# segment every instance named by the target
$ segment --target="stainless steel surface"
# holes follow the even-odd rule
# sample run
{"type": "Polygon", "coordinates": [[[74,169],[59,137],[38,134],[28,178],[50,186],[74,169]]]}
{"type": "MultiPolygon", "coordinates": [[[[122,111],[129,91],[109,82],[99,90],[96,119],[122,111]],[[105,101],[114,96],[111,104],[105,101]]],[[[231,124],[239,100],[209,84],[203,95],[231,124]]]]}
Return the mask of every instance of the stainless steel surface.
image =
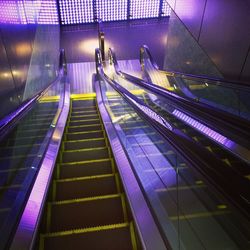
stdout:
{"type": "Polygon", "coordinates": [[[141,190],[135,177],[130,164],[116,133],[113,125],[102,100],[99,82],[95,82],[95,86],[97,97],[97,101],[98,105],[102,118],[110,143],[119,172],[123,183],[130,206],[140,237],[144,249],[150,249],[154,250],[167,249],[163,241],[159,231],[156,225],[153,217],[144,198],[141,190]]]}

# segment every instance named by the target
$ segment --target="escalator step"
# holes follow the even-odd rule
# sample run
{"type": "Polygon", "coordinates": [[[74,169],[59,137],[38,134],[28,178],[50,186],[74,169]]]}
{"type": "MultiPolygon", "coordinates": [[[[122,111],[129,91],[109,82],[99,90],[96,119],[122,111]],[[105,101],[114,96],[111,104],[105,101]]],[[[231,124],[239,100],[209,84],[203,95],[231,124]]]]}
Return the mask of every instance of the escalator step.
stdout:
{"type": "Polygon", "coordinates": [[[95,119],[99,118],[98,114],[89,114],[87,115],[82,115],[72,116],[70,117],[70,121],[84,120],[95,119]]]}
{"type": "Polygon", "coordinates": [[[75,165],[61,164],[60,167],[60,171],[59,178],[72,178],[81,176],[85,176],[107,174],[111,174],[112,172],[112,163],[110,159],[106,159],[98,161],[94,162],[95,161],[90,162],[74,164],[75,165]]]}
{"type": "Polygon", "coordinates": [[[109,158],[109,152],[107,147],[103,148],[98,148],[88,149],[73,151],[64,151],[62,154],[62,161],[63,163],[72,162],[77,162],[89,160],[94,159],[98,159],[109,158]]]}
{"type": "Polygon", "coordinates": [[[122,203],[122,197],[119,195],[113,195],[105,198],[83,199],[55,203],[51,203],[50,220],[50,232],[56,232],[60,231],[77,229],[82,228],[99,226],[104,225],[121,223],[125,222],[124,217],[122,203]]]}
{"type": "Polygon", "coordinates": [[[30,154],[36,154],[41,146],[40,144],[33,145],[31,144],[32,145],[19,146],[0,148],[0,158],[3,157],[11,156],[24,155],[29,153],[30,154]]]}
{"type": "Polygon", "coordinates": [[[104,138],[97,138],[95,139],[82,140],[74,141],[68,141],[64,142],[64,149],[67,150],[74,150],[87,148],[104,147],[106,146],[106,142],[104,138]]]}
{"type": "Polygon", "coordinates": [[[83,107],[96,106],[96,102],[95,99],[90,99],[92,100],[76,100],[72,101],[72,106],[73,110],[75,108],[81,107],[82,109],[83,107]]]}
{"type": "Polygon", "coordinates": [[[98,250],[101,249],[118,250],[116,249],[123,250],[134,250],[137,248],[133,247],[129,225],[127,222],[122,224],[112,225],[101,228],[99,227],[95,229],[91,230],[90,229],[86,230],[78,230],[65,232],[61,234],[60,233],[56,234],[49,234],[41,237],[40,250],[46,249],[50,250],[59,249],[63,250],[74,249],[82,249],[84,245],[84,249],[94,249],[98,250]]]}
{"type": "Polygon", "coordinates": [[[95,109],[91,110],[86,110],[74,111],[71,113],[71,117],[79,116],[92,115],[98,115],[98,114],[97,110],[93,110],[95,109]]]}
{"type": "Polygon", "coordinates": [[[96,131],[90,131],[79,133],[73,133],[69,134],[71,133],[66,134],[66,140],[80,140],[96,138],[104,137],[104,134],[102,130],[98,130],[96,131]]]}
{"type": "Polygon", "coordinates": [[[67,128],[68,133],[75,133],[85,131],[91,131],[102,130],[102,125],[100,124],[93,124],[91,125],[85,125],[70,127],[67,128]]]}
{"type": "Polygon", "coordinates": [[[64,179],[55,181],[54,192],[55,200],[65,200],[97,196],[105,195],[114,194],[118,192],[116,184],[115,175],[113,174],[109,174],[107,175],[101,175],[85,177],[81,177],[68,179],[64,179]]]}
{"type": "Polygon", "coordinates": [[[70,121],[68,125],[71,126],[78,126],[85,125],[98,124],[100,123],[100,119],[99,118],[95,118],[95,119],[84,120],[70,121]]]}

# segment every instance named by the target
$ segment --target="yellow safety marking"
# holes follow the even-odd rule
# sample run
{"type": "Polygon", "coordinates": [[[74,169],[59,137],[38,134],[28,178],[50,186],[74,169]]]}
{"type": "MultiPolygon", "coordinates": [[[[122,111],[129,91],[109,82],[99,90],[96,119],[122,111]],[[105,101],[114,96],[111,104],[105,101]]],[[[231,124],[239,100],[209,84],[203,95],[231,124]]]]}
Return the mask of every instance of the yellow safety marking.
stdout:
{"type": "Polygon", "coordinates": [[[56,201],[48,202],[52,205],[62,205],[76,203],[82,202],[86,202],[98,200],[110,199],[117,198],[121,197],[121,194],[111,194],[109,195],[105,195],[89,197],[73,199],[68,200],[56,201]]]}
{"type": "Polygon", "coordinates": [[[82,125],[72,126],[68,126],[67,129],[70,128],[83,128],[95,126],[100,126],[103,124],[98,123],[100,124],[92,124],[82,125]]]}
{"type": "Polygon", "coordinates": [[[56,187],[56,182],[57,181],[53,180],[52,185],[52,200],[56,200],[56,189],[57,185],[56,187]]]}
{"type": "Polygon", "coordinates": [[[69,121],[68,119],[68,123],[74,123],[83,122],[87,122],[88,121],[89,122],[94,121],[92,122],[96,121],[100,121],[100,119],[98,118],[94,119],[89,119],[79,120],[75,120],[69,121]]]}
{"type": "Polygon", "coordinates": [[[65,150],[64,153],[68,153],[79,152],[92,151],[97,150],[108,149],[108,147],[97,147],[93,148],[86,148],[82,149],[70,150],[65,150]]]}
{"type": "Polygon", "coordinates": [[[156,189],[156,192],[166,192],[180,190],[178,191],[185,190],[194,189],[198,189],[206,187],[206,185],[205,185],[199,184],[201,185],[189,185],[191,186],[186,185],[175,187],[170,187],[166,188],[156,189]]]}
{"type": "Polygon", "coordinates": [[[132,248],[133,250],[137,250],[138,249],[137,245],[136,236],[134,228],[133,222],[130,222],[130,234],[131,238],[132,248]]]}
{"type": "Polygon", "coordinates": [[[221,204],[217,205],[217,208],[220,209],[226,209],[227,207],[228,206],[224,204],[221,204]]]}
{"type": "Polygon", "coordinates": [[[85,142],[98,141],[105,140],[105,138],[101,137],[97,138],[86,139],[74,140],[68,140],[63,143],[70,143],[81,142],[85,142]]]}
{"type": "Polygon", "coordinates": [[[78,229],[71,230],[59,232],[50,233],[48,234],[44,234],[43,237],[52,237],[63,236],[75,234],[87,233],[91,232],[107,230],[117,229],[127,227],[129,226],[129,223],[121,223],[117,224],[113,224],[101,226],[92,227],[88,228],[78,229]]]}
{"type": "Polygon", "coordinates": [[[119,177],[118,173],[115,173],[115,180],[118,194],[119,193],[121,193],[121,189],[119,177]]]}
{"type": "Polygon", "coordinates": [[[203,183],[203,181],[201,180],[199,180],[194,182],[198,185],[204,184],[203,183]]]}
{"type": "Polygon", "coordinates": [[[74,110],[82,110],[82,111],[90,109],[96,109],[97,111],[97,107],[95,106],[86,106],[88,107],[81,106],[83,107],[79,106],[81,107],[71,107],[71,114],[73,112],[77,112],[74,110]]]}
{"type": "Polygon", "coordinates": [[[123,211],[124,218],[124,222],[128,222],[128,217],[126,205],[124,193],[122,193],[121,198],[122,207],[123,211]]]}
{"type": "Polygon", "coordinates": [[[55,180],[56,183],[70,182],[79,181],[87,180],[98,179],[110,177],[114,177],[114,174],[104,174],[102,175],[95,175],[80,177],[68,178],[55,180]]]}
{"type": "Polygon", "coordinates": [[[94,99],[96,97],[96,93],[86,93],[82,94],[71,94],[70,97],[74,102],[76,99],[84,99],[82,100],[87,99],[94,99]]]}
{"type": "Polygon", "coordinates": [[[45,248],[44,243],[44,235],[42,234],[40,234],[39,246],[39,250],[44,250],[44,246],[45,248]]]}
{"type": "Polygon", "coordinates": [[[97,111],[95,108],[95,110],[93,109],[94,110],[90,109],[92,110],[89,109],[88,110],[74,111],[72,111],[71,116],[75,116],[75,114],[88,113],[95,113],[96,115],[97,111]]]}
{"type": "Polygon", "coordinates": [[[177,216],[169,216],[170,220],[184,220],[188,219],[203,218],[207,217],[223,215],[231,213],[230,211],[216,211],[212,212],[203,212],[192,214],[183,215],[177,216]]]}
{"type": "Polygon", "coordinates": [[[43,96],[42,99],[39,100],[40,103],[42,101],[43,103],[43,100],[47,100],[56,101],[60,100],[60,96],[58,95],[54,96],[43,96]]]}
{"type": "Polygon", "coordinates": [[[110,158],[111,163],[112,173],[115,173],[116,172],[114,159],[112,158],[110,158]]]}
{"type": "Polygon", "coordinates": [[[72,116],[71,115],[70,120],[71,122],[71,118],[76,118],[87,117],[91,117],[95,116],[95,118],[98,114],[95,113],[93,114],[80,115],[72,116]]]}
{"type": "Polygon", "coordinates": [[[232,166],[228,158],[224,158],[226,159],[221,160],[227,164],[227,165],[232,166]]]}
{"type": "Polygon", "coordinates": [[[108,158],[102,158],[104,159],[99,159],[93,160],[95,159],[91,160],[82,161],[74,162],[62,163],[60,164],[61,166],[68,165],[76,165],[83,164],[94,163],[106,161],[110,161],[110,159],[108,158]]]}
{"type": "Polygon", "coordinates": [[[58,163],[56,166],[56,179],[59,179],[60,177],[60,166],[58,163]]]}
{"type": "Polygon", "coordinates": [[[51,222],[51,203],[48,202],[47,205],[47,212],[46,216],[47,214],[46,223],[46,231],[49,232],[50,232],[51,222]]]}
{"type": "Polygon", "coordinates": [[[245,178],[248,178],[246,179],[250,180],[250,175],[246,175],[245,178]]]}
{"type": "Polygon", "coordinates": [[[66,136],[68,134],[72,135],[73,134],[81,134],[92,133],[103,132],[103,130],[94,130],[92,131],[88,131],[78,132],[74,132],[66,133],[66,136]]]}

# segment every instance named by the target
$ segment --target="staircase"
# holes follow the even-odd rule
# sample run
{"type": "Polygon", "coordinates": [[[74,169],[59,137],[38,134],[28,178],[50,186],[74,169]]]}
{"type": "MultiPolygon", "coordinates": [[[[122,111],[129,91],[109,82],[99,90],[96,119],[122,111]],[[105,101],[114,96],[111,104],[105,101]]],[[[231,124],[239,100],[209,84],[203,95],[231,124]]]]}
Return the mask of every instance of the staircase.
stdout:
{"type": "Polygon", "coordinates": [[[61,146],[53,179],[47,201],[40,230],[39,245],[39,250],[48,249],[137,249],[139,248],[132,219],[128,209],[126,199],[114,161],[100,116],[97,108],[95,99],[81,98],[72,100],[70,113],[64,135],[64,139],[61,146]]]}

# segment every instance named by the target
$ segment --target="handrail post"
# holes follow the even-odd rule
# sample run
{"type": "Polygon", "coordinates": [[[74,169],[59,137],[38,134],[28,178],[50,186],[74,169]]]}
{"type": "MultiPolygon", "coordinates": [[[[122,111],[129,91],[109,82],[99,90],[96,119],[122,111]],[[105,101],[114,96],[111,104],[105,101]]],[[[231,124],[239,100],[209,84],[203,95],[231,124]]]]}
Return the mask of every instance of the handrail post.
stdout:
{"type": "Polygon", "coordinates": [[[104,34],[102,22],[101,20],[98,20],[98,36],[99,44],[99,48],[101,52],[102,62],[106,61],[105,60],[105,49],[104,38],[104,34]]]}

